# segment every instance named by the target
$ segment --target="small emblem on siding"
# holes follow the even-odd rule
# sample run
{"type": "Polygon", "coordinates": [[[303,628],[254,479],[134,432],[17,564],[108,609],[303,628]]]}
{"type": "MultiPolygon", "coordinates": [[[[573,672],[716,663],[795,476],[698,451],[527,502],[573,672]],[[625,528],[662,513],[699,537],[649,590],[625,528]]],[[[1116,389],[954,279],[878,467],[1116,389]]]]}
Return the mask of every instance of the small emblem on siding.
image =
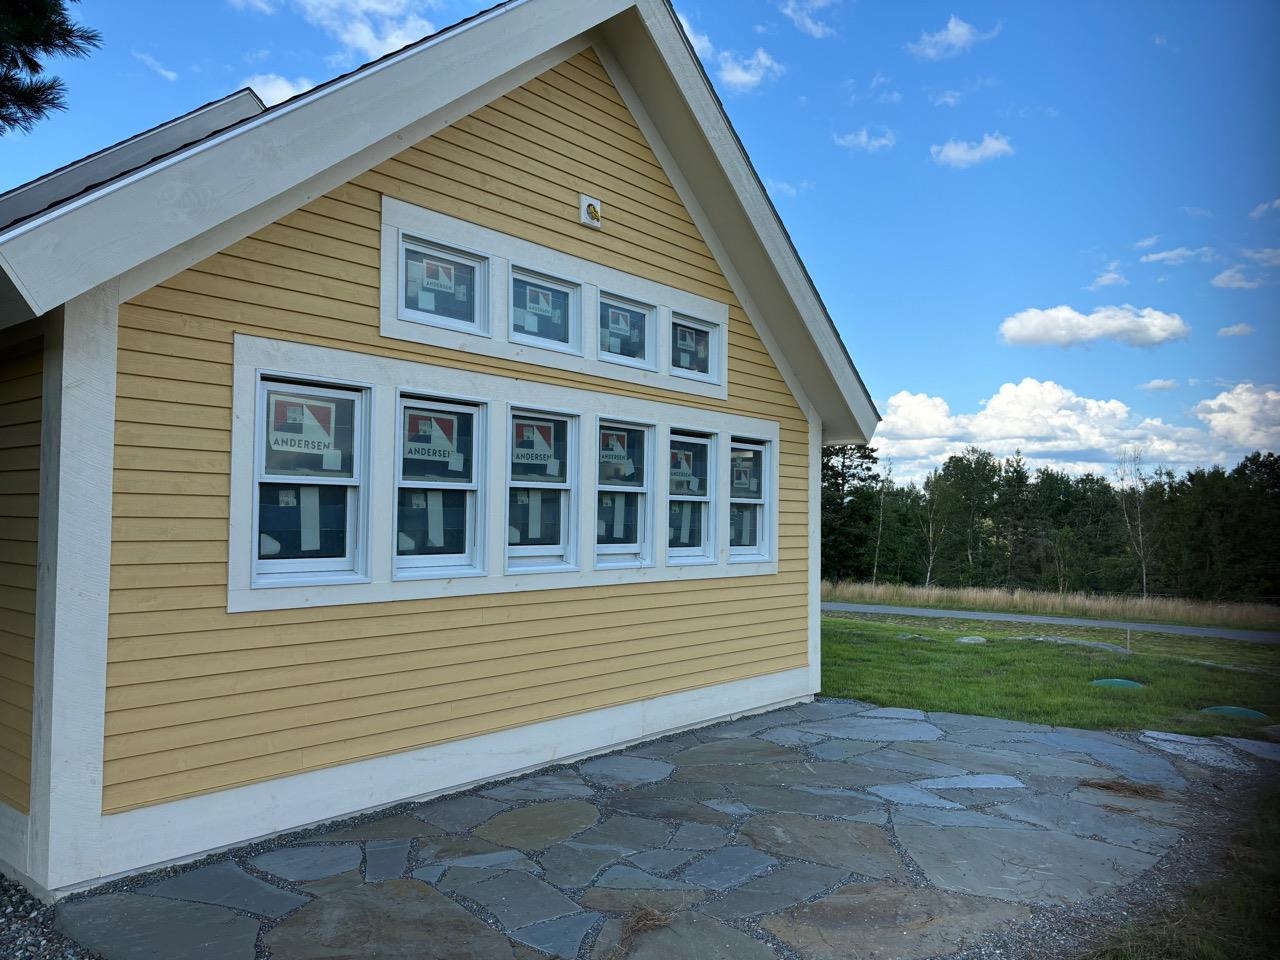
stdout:
{"type": "Polygon", "coordinates": [[[580,222],[584,225],[597,229],[601,229],[603,224],[602,219],[602,207],[599,199],[580,194],[580,202],[579,206],[580,216],[580,222]]]}

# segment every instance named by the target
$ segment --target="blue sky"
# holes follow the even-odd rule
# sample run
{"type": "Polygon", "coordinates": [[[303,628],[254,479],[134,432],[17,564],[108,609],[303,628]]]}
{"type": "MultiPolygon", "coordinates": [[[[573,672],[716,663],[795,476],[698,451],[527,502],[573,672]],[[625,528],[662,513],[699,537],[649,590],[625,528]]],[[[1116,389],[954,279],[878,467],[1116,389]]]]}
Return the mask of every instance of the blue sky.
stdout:
{"type": "MultiPolygon", "coordinates": [[[[684,0],[678,7],[692,39],[885,418],[875,442],[900,477],[915,477],[972,441],[1005,456],[1019,447],[1032,463],[1107,472],[1125,447],[1145,445],[1148,459],[1175,467],[1234,461],[1252,449],[1280,450],[1280,63],[1270,48],[1280,32],[1280,5],[1264,0],[1205,2],[948,3],[835,0],[684,0]]],[[[69,85],[69,112],[0,141],[0,190],[250,83],[268,100],[280,99],[483,8],[484,3],[459,0],[190,0],[84,0],[73,12],[104,33],[104,47],[87,60],[52,64],[69,85]]]]}

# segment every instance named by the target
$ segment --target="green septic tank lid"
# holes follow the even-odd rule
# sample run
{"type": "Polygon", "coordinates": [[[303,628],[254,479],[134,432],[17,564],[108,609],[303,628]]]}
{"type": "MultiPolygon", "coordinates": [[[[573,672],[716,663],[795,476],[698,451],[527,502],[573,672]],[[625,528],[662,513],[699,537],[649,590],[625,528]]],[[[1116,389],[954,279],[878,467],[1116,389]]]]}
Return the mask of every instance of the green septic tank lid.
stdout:
{"type": "Polygon", "coordinates": [[[1105,687],[1133,689],[1140,689],[1145,687],[1145,684],[1132,680],[1116,678],[1104,678],[1091,681],[1091,685],[1105,687]]]}
{"type": "Polygon", "coordinates": [[[1220,716],[1242,719],[1264,720],[1269,719],[1268,715],[1262,712],[1248,708],[1236,706],[1214,706],[1202,708],[1200,712],[1220,716]]]}

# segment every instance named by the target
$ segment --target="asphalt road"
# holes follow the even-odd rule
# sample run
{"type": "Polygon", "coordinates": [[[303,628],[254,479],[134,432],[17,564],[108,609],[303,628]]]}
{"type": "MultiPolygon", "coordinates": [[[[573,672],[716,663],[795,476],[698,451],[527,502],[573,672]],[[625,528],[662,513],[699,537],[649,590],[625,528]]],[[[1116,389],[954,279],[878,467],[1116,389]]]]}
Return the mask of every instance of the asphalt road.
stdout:
{"type": "Polygon", "coordinates": [[[963,611],[884,605],[831,602],[822,604],[823,612],[850,612],[989,621],[1022,622],[1067,626],[1099,627],[1190,636],[1223,638],[1272,645],[1280,645],[1280,632],[1224,628],[1061,617],[1029,614],[963,611]]]}

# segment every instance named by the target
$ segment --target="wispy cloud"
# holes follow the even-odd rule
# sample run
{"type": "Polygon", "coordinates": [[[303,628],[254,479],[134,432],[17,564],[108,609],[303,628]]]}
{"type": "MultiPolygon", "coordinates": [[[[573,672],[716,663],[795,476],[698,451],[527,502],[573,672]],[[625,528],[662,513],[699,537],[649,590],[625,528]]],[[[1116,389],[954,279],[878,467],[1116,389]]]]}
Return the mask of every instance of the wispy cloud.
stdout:
{"type": "Polygon", "coordinates": [[[1250,219],[1259,219],[1272,210],[1280,210],[1280,197],[1271,201],[1258,204],[1249,214],[1250,219]]]}
{"type": "Polygon", "coordinates": [[[892,87],[892,78],[882,73],[877,71],[867,84],[865,92],[858,89],[858,81],[852,79],[844,81],[843,87],[847,92],[851,103],[862,101],[874,101],[882,104],[893,105],[901,102],[904,94],[892,87]]]}
{"type": "Polygon", "coordinates": [[[1014,153],[1014,149],[1008,139],[1000,134],[984,134],[982,142],[951,140],[941,145],[932,145],[930,149],[934,162],[940,165],[963,168],[1014,153]]]}
{"type": "MultiPolygon", "coordinates": [[[[287,0],[288,4],[308,23],[322,30],[342,45],[343,52],[334,62],[349,62],[354,55],[367,60],[375,59],[418,40],[435,30],[433,23],[418,14],[421,9],[437,4],[420,0],[287,0]]],[[[231,0],[233,6],[266,14],[274,13],[284,7],[286,0],[231,0]]]]}
{"type": "Polygon", "coordinates": [[[1255,332],[1255,328],[1249,324],[1244,322],[1223,327],[1218,329],[1217,336],[1222,337],[1237,337],[1246,336],[1255,332]]]}
{"type": "Polygon", "coordinates": [[[274,73],[252,75],[243,81],[243,85],[252,88],[268,107],[289,99],[314,87],[314,83],[309,78],[299,77],[291,80],[274,73]]]}
{"type": "Polygon", "coordinates": [[[798,30],[816,39],[821,39],[834,36],[837,31],[827,23],[814,16],[821,11],[834,6],[840,0],[785,0],[779,6],[780,12],[791,20],[798,30]]]}
{"type": "Polygon", "coordinates": [[[1165,34],[1156,34],[1153,38],[1153,46],[1164,49],[1170,53],[1175,55],[1181,52],[1180,47],[1175,44],[1165,34]]]}
{"type": "Polygon", "coordinates": [[[1161,263],[1171,265],[1177,265],[1197,257],[1203,262],[1208,262],[1214,258],[1214,250],[1206,245],[1195,249],[1183,247],[1145,254],[1140,257],[1140,263],[1161,263]]]}
{"type": "Polygon", "coordinates": [[[1264,248],[1260,249],[1245,249],[1241,251],[1242,255],[1258,264],[1267,267],[1280,267],[1280,248],[1264,248]]]}
{"type": "Polygon", "coordinates": [[[1139,389],[1147,391],[1169,391],[1177,388],[1179,384],[1176,379],[1153,379],[1140,385],[1139,389]]]}
{"type": "Polygon", "coordinates": [[[137,51],[131,51],[131,55],[138,61],[147,67],[167,81],[172,82],[177,80],[178,76],[177,72],[167,68],[153,57],[145,53],[137,51]]]}
{"type": "Polygon", "coordinates": [[[1135,249],[1148,249],[1155,246],[1160,241],[1160,234],[1149,236],[1138,241],[1133,244],[1135,249]]]}
{"type": "Polygon", "coordinates": [[[1108,263],[1103,271],[1085,288],[1092,291],[1106,287],[1127,285],[1131,282],[1120,272],[1120,261],[1116,260],[1108,263]]]}
{"type": "Polygon", "coordinates": [[[1182,209],[1187,216],[1199,218],[1209,218],[1213,217],[1213,212],[1206,208],[1195,206],[1183,206],[1182,209]]]}
{"type": "Polygon", "coordinates": [[[804,180],[794,182],[766,177],[764,183],[766,190],[774,197],[780,197],[793,198],[812,189],[814,185],[812,181],[804,180]]]}
{"type": "Polygon", "coordinates": [[[275,5],[269,0],[229,0],[230,5],[236,9],[247,10],[268,15],[275,13],[275,5]]]}
{"type": "Polygon", "coordinates": [[[1214,277],[1210,281],[1212,285],[1219,288],[1236,289],[1254,289],[1262,286],[1262,279],[1250,279],[1245,275],[1243,265],[1232,265],[1214,277]]]}
{"type": "Polygon", "coordinates": [[[935,106],[957,107],[962,101],[964,95],[961,91],[951,90],[946,90],[941,93],[930,96],[930,102],[935,106]]]}
{"type": "Polygon", "coordinates": [[[693,27],[683,13],[678,13],[677,17],[696,54],[701,58],[708,58],[713,54],[714,48],[707,34],[700,32],[693,27]]]}
{"type": "Polygon", "coordinates": [[[927,60],[938,60],[953,57],[965,52],[977,44],[992,39],[999,33],[1002,25],[998,24],[988,32],[982,32],[953,14],[942,29],[933,33],[923,32],[918,41],[907,44],[907,49],[917,57],[927,60]]]}
{"type": "Polygon", "coordinates": [[[865,127],[853,132],[834,136],[834,141],[837,145],[853,150],[858,150],[872,153],[893,147],[896,143],[896,135],[891,129],[881,128],[880,132],[873,134],[865,127]]]}
{"type": "Polygon", "coordinates": [[[1012,345],[1037,346],[1072,346],[1100,340],[1111,340],[1139,347],[1151,346],[1184,338],[1190,334],[1191,327],[1177,314],[1168,313],[1152,308],[1137,308],[1127,304],[1119,306],[1102,306],[1085,315],[1066,305],[1045,309],[1029,308],[1007,318],[1001,323],[1000,333],[1003,340],[1012,345]]]}
{"type": "Polygon", "coordinates": [[[767,80],[775,79],[785,73],[785,68],[761,47],[746,58],[731,50],[718,50],[707,34],[697,31],[683,14],[677,12],[677,17],[696,54],[713,70],[719,82],[733,92],[747,92],[756,88],[767,80]]]}

